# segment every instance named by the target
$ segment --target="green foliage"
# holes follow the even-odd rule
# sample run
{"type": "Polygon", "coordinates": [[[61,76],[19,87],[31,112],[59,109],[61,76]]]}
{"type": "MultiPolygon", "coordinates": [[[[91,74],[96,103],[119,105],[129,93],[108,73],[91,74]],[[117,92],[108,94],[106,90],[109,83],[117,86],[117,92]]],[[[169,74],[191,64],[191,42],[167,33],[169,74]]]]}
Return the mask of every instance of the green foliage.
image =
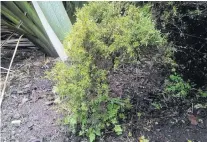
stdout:
{"type": "Polygon", "coordinates": [[[111,69],[116,69],[120,64],[127,63],[131,63],[138,60],[144,51],[152,47],[155,48],[164,44],[165,40],[161,37],[160,32],[155,29],[154,24],[151,18],[150,10],[149,6],[140,7],[138,8],[127,3],[115,2],[92,2],[77,11],[77,22],[75,23],[71,33],[65,40],[64,45],[71,60],[66,63],[58,63],[49,74],[50,78],[56,82],[56,91],[60,94],[64,108],[68,112],[68,116],[65,119],[65,123],[70,124],[72,130],[75,132],[77,126],[80,126],[79,131],[79,135],[87,136],[92,141],[94,141],[96,137],[101,135],[101,131],[112,126],[117,134],[122,134],[122,128],[117,119],[124,119],[124,110],[131,107],[129,100],[130,99],[111,96],[108,83],[107,76],[111,69]]]}
{"type": "Polygon", "coordinates": [[[139,137],[139,142],[148,142],[150,141],[146,138],[144,137],[146,136],[143,136],[139,137]]]}
{"type": "Polygon", "coordinates": [[[177,97],[186,97],[189,92],[191,88],[190,84],[189,83],[184,81],[181,76],[175,73],[170,75],[168,80],[166,80],[165,85],[165,89],[164,91],[167,95],[177,97]]]}
{"type": "Polygon", "coordinates": [[[137,112],[138,119],[140,120],[140,118],[142,115],[142,113],[141,112],[137,112]]]}
{"type": "Polygon", "coordinates": [[[118,136],[119,135],[122,134],[122,129],[120,125],[115,125],[114,130],[118,136]]]}
{"type": "Polygon", "coordinates": [[[158,103],[154,102],[153,104],[152,102],[152,107],[153,105],[156,109],[160,110],[162,107],[160,103],[158,103]]]}
{"type": "Polygon", "coordinates": [[[198,89],[198,92],[199,96],[203,97],[207,97],[207,91],[204,91],[200,89],[198,89]]]}
{"type": "Polygon", "coordinates": [[[107,59],[114,62],[116,67],[120,63],[133,61],[140,56],[140,52],[146,48],[152,46],[159,46],[164,43],[164,39],[161,37],[160,32],[155,29],[154,24],[151,17],[150,10],[150,6],[145,6],[141,8],[136,8],[135,6],[121,3],[117,3],[113,2],[112,3],[106,2],[99,3],[90,3],[88,7],[87,5],[77,12],[77,21],[74,25],[73,36],[69,36],[66,42],[70,41],[70,45],[65,47],[69,50],[69,54],[72,58],[76,57],[76,50],[86,50],[87,54],[92,55],[97,60],[103,60],[107,59]],[[122,15],[120,14],[123,8],[126,10],[122,15]],[[82,40],[86,38],[88,40],[82,40]],[[77,46],[79,48],[73,48],[77,46]]]}
{"type": "Polygon", "coordinates": [[[91,133],[90,132],[89,137],[90,142],[93,142],[95,139],[95,134],[93,133],[91,133]]]}

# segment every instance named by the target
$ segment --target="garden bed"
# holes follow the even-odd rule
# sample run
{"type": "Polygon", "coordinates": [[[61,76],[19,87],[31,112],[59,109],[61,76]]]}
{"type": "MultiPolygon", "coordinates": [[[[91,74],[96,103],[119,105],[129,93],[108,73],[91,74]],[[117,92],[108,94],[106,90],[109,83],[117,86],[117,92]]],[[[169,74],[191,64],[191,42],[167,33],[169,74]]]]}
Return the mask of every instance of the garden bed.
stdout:
{"type": "MultiPolygon", "coordinates": [[[[207,100],[190,96],[185,99],[174,98],[169,100],[158,95],[163,83],[163,72],[165,75],[165,71],[148,58],[147,58],[138,65],[126,65],[121,67],[115,72],[113,72],[108,76],[110,81],[111,91],[118,95],[123,92],[130,96],[133,107],[132,109],[128,110],[126,119],[120,123],[124,126],[123,134],[119,136],[109,131],[105,131],[103,136],[100,139],[100,141],[117,142],[123,141],[132,142],[137,142],[140,136],[144,136],[151,141],[168,142],[183,142],[189,140],[193,140],[203,142],[207,141],[207,109],[202,107],[201,105],[206,105],[207,100]]],[[[13,72],[11,72],[7,89],[2,106],[2,121],[1,134],[3,142],[9,141],[20,142],[50,142],[71,142],[86,141],[85,138],[78,137],[69,133],[67,127],[59,123],[62,117],[61,112],[58,112],[57,105],[53,102],[59,97],[52,92],[53,83],[45,78],[45,71],[47,71],[53,66],[57,59],[47,57],[42,53],[38,51],[29,49],[22,49],[17,52],[15,60],[12,67],[13,72]],[[14,120],[20,120],[20,125],[18,121],[14,124],[14,120]]],[[[6,49],[2,50],[3,56],[1,56],[2,66],[3,67],[7,68],[10,61],[13,50],[6,49]]],[[[1,83],[5,79],[5,75],[2,70],[2,78],[1,83]]]]}

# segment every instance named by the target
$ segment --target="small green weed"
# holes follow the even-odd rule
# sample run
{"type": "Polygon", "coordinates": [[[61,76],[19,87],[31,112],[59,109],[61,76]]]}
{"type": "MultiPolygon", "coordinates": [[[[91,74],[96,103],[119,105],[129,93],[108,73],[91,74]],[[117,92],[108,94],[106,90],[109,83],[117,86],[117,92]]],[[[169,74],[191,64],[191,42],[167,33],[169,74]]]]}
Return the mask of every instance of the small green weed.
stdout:
{"type": "Polygon", "coordinates": [[[177,97],[186,97],[189,92],[191,88],[191,87],[189,83],[184,81],[181,76],[175,73],[171,75],[170,74],[169,79],[166,80],[165,84],[165,88],[164,93],[170,96],[177,97]]]}
{"type": "Polygon", "coordinates": [[[118,136],[119,135],[122,134],[122,129],[120,125],[115,125],[114,130],[118,136]]]}
{"type": "Polygon", "coordinates": [[[140,120],[140,119],[142,115],[142,113],[141,112],[137,112],[138,119],[140,120]]]}
{"type": "Polygon", "coordinates": [[[198,89],[198,92],[199,96],[203,97],[207,97],[207,91],[204,91],[200,89],[198,89]]]}
{"type": "Polygon", "coordinates": [[[146,136],[143,136],[139,137],[139,142],[148,142],[150,141],[146,138],[144,137],[146,136]]]}
{"type": "Polygon", "coordinates": [[[152,102],[152,107],[153,105],[156,109],[160,110],[162,107],[160,103],[158,103],[154,102],[153,104],[152,102]]]}

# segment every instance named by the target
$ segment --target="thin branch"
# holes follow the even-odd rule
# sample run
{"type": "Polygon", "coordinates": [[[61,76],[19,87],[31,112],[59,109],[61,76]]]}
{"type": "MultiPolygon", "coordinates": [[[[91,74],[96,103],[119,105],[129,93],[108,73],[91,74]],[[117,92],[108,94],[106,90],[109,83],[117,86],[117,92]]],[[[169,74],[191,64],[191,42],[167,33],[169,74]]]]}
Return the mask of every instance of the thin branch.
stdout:
{"type": "Polygon", "coordinates": [[[14,35],[14,31],[1,45],[0,48],[2,48],[5,43],[14,35]]]}
{"type": "Polygon", "coordinates": [[[7,82],[9,75],[10,71],[14,58],[19,44],[21,39],[23,36],[22,34],[21,36],[20,36],[15,48],[11,61],[9,67],[6,77],[2,91],[0,98],[0,109],[1,107],[4,96],[5,92],[4,94],[6,87],[7,82]]]}
{"type": "MultiPolygon", "coordinates": [[[[0,67],[0,69],[3,69],[8,71],[9,69],[2,67],[0,67]]],[[[11,70],[9,70],[13,72],[15,71],[11,70]]]]}

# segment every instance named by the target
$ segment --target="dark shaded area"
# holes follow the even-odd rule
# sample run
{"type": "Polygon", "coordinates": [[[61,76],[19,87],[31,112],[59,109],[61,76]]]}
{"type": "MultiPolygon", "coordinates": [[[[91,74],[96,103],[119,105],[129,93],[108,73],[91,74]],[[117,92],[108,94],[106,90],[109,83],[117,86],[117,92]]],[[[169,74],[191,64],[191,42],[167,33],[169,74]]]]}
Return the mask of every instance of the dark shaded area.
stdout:
{"type": "Polygon", "coordinates": [[[178,70],[183,76],[185,80],[189,79],[197,85],[197,87],[203,87],[207,82],[207,2],[159,2],[154,4],[153,10],[154,14],[157,24],[158,29],[160,29],[163,33],[168,34],[168,41],[174,44],[177,51],[175,54],[175,59],[179,66],[178,70]]]}
{"type": "MultiPolygon", "coordinates": [[[[164,86],[163,81],[164,83],[165,78],[170,72],[164,68],[163,68],[161,64],[153,60],[153,53],[149,54],[143,58],[140,63],[134,64],[126,64],[120,67],[116,71],[112,71],[108,77],[110,83],[111,95],[118,97],[129,97],[132,105],[131,109],[125,111],[126,119],[119,120],[125,129],[122,136],[117,136],[113,133],[107,134],[109,133],[105,132],[104,142],[116,141],[114,142],[122,141],[137,142],[140,136],[144,135],[148,139],[153,142],[184,142],[188,140],[206,142],[207,138],[206,134],[207,132],[207,111],[206,107],[200,108],[195,107],[199,104],[205,105],[207,101],[207,98],[198,98],[194,95],[190,95],[184,99],[179,97],[177,98],[169,96],[162,95],[162,91],[164,86]],[[195,117],[198,121],[198,125],[193,125],[190,120],[191,116],[195,117]],[[129,133],[131,133],[131,137],[130,138],[129,133]]],[[[190,93],[195,94],[193,91],[190,93]]]]}

